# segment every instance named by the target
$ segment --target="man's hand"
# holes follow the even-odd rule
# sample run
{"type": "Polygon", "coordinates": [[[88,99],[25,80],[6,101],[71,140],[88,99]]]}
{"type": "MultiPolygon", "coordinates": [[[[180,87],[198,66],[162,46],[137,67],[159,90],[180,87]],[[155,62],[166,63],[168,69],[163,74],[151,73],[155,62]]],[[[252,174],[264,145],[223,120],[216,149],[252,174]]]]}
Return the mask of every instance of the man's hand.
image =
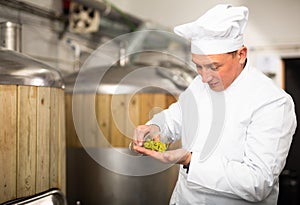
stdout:
{"type": "Polygon", "coordinates": [[[155,125],[140,125],[135,128],[134,133],[133,141],[135,145],[139,146],[143,146],[145,134],[149,133],[154,136],[154,141],[159,141],[159,136],[158,134],[160,131],[159,127],[155,125]]]}
{"type": "Polygon", "coordinates": [[[183,149],[179,149],[162,152],[152,151],[154,150],[149,150],[143,147],[138,146],[134,146],[133,149],[138,152],[149,156],[160,161],[164,163],[174,163],[186,165],[190,162],[191,158],[191,152],[187,151],[183,149]]]}

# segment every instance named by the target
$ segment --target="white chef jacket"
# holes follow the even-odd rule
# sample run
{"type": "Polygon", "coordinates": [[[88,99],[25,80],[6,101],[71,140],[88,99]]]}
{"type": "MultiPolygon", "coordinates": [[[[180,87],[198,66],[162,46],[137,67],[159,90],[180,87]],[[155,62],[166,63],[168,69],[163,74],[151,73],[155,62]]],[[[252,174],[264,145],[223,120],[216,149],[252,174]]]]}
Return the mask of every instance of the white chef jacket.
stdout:
{"type": "Polygon", "coordinates": [[[183,205],[183,204],[228,205],[254,204],[273,205],[277,204],[279,188],[278,178],[285,164],[296,126],[296,120],[293,101],[291,97],[273,83],[273,81],[247,63],[242,72],[227,89],[221,92],[211,91],[208,85],[202,82],[201,76],[197,76],[186,90],[180,96],[178,101],[162,112],[154,116],[149,123],[157,124],[166,136],[171,136],[176,140],[181,139],[183,148],[193,152],[188,173],[181,166],[177,183],[171,199],[170,204],[183,205]],[[207,144],[208,136],[214,142],[209,154],[205,159],[201,158],[202,152],[207,144]]]}

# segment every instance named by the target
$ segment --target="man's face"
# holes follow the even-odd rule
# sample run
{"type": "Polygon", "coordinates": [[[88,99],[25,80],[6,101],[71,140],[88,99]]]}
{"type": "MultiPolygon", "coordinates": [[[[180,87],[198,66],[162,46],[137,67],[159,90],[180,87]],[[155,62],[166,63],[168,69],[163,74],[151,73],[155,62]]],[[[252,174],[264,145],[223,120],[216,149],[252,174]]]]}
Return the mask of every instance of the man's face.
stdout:
{"type": "Polygon", "coordinates": [[[229,87],[241,72],[246,58],[247,49],[244,47],[240,49],[234,54],[224,54],[206,55],[192,54],[192,60],[196,65],[197,71],[202,77],[203,82],[208,84],[211,89],[215,91],[222,91],[229,87]]]}

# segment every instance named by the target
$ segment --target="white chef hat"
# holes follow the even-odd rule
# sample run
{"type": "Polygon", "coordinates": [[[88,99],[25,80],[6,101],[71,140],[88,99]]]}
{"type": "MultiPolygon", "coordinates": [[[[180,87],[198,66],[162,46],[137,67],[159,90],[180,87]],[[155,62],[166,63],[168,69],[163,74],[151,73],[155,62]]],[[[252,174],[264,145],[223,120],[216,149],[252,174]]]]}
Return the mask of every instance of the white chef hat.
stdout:
{"type": "Polygon", "coordinates": [[[243,46],[243,34],[248,18],[248,8],[244,7],[245,6],[236,7],[226,4],[220,4],[207,11],[205,14],[195,21],[178,26],[174,28],[174,32],[179,35],[191,41],[191,52],[195,54],[218,54],[230,52],[237,50],[243,46]]]}

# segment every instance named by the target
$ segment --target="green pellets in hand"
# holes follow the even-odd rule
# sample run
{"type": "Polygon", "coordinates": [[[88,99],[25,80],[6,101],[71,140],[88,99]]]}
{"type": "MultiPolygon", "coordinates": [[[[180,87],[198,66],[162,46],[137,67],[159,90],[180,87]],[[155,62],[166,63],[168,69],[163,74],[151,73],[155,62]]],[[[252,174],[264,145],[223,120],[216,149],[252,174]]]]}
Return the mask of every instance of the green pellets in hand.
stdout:
{"type": "Polygon", "coordinates": [[[146,149],[155,150],[153,151],[163,152],[167,149],[167,145],[166,144],[159,141],[155,141],[152,139],[147,140],[145,143],[144,141],[144,146],[146,149]]]}

